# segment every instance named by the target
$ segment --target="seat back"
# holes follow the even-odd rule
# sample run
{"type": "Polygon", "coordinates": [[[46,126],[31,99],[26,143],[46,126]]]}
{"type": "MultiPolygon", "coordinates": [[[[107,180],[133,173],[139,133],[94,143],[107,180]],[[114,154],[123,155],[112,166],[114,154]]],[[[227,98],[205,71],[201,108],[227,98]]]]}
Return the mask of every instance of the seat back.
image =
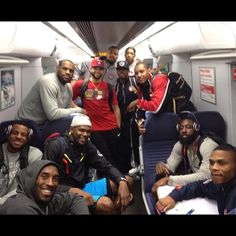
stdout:
{"type": "Polygon", "coordinates": [[[199,111],[197,112],[193,112],[198,120],[200,124],[200,132],[208,132],[210,131],[214,133],[218,136],[225,141],[226,141],[226,125],[224,120],[220,113],[216,111],[199,111]]]}
{"type": "Polygon", "coordinates": [[[155,214],[155,201],[151,193],[151,189],[155,181],[156,172],[155,169],[157,162],[166,160],[170,154],[172,149],[174,145],[179,139],[179,135],[176,128],[178,117],[175,113],[168,113],[156,114],[148,113],[145,123],[146,133],[142,136],[140,136],[140,163],[143,168],[142,183],[142,187],[143,197],[147,212],[150,214],[155,214]]]}

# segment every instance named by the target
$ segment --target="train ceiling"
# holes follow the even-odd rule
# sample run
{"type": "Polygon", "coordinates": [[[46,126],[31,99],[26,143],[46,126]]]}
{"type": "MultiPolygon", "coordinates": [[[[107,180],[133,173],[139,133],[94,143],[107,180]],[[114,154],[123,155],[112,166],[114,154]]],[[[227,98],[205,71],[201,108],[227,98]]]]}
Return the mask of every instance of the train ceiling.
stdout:
{"type": "Polygon", "coordinates": [[[118,48],[122,48],[128,43],[136,37],[142,32],[154,23],[149,21],[118,21],[71,21],[67,23],[69,23],[80,37],[83,39],[88,46],[94,53],[102,52],[106,51],[109,46],[118,46],[118,48]]]}

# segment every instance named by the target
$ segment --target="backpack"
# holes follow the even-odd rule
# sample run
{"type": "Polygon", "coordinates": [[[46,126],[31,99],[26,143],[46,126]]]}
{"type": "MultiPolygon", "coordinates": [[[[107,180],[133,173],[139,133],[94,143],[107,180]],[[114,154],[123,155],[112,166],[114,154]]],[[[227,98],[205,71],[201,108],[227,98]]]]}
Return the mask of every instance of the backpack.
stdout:
{"type": "Polygon", "coordinates": [[[60,151],[59,149],[60,156],[65,164],[67,168],[66,169],[66,175],[70,174],[69,173],[68,168],[68,161],[70,160],[68,152],[68,144],[63,136],[64,136],[64,133],[63,135],[59,132],[54,132],[56,133],[53,133],[47,137],[44,143],[45,146],[49,144],[52,140],[57,139],[58,139],[60,143],[59,147],[60,145],[60,151]],[[64,158],[65,156],[66,158],[66,159],[64,158]]]}
{"type": "MultiPolygon", "coordinates": [[[[69,175],[69,162],[71,162],[71,155],[69,151],[69,145],[66,139],[65,140],[65,136],[67,136],[67,133],[60,134],[62,133],[59,132],[55,132],[53,133],[47,137],[44,143],[44,145],[48,145],[50,142],[51,141],[55,139],[59,140],[60,144],[60,148],[59,152],[60,154],[60,158],[61,158],[63,162],[66,167],[65,166],[66,175],[69,175]]],[[[90,182],[90,181],[94,180],[96,173],[93,168],[89,168],[88,173],[88,179],[85,179],[86,182],[90,182]]],[[[82,155],[85,156],[85,155],[86,154],[82,155]]]]}
{"type": "Polygon", "coordinates": [[[205,139],[205,138],[209,137],[210,138],[214,141],[219,145],[222,145],[227,143],[219,136],[214,133],[214,132],[209,131],[207,132],[202,132],[201,136],[198,141],[197,151],[197,155],[199,159],[200,163],[199,161],[200,164],[198,165],[200,166],[202,161],[202,157],[200,153],[200,147],[202,143],[205,139]]]}
{"type": "Polygon", "coordinates": [[[66,134],[62,134],[59,132],[55,132],[51,134],[50,134],[46,139],[44,143],[45,145],[49,144],[47,143],[55,139],[60,138],[58,139],[60,142],[60,155],[62,156],[66,153],[67,155],[68,151],[67,152],[68,148],[68,145],[65,140],[63,136],[66,134]]]}
{"type": "Polygon", "coordinates": [[[173,112],[177,113],[178,114],[182,111],[186,110],[191,111],[196,111],[196,109],[193,104],[190,100],[190,98],[192,94],[192,89],[188,83],[185,80],[182,75],[176,72],[169,72],[168,75],[168,77],[170,81],[171,87],[171,91],[170,93],[172,98],[173,108],[173,112]]]}
{"type": "MultiPolygon", "coordinates": [[[[202,162],[202,156],[200,152],[200,147],[203,142],[207,137],[212,139],[214,141],[219,145],[226,144],[226,143],[221,137],[210,131],[206,132],[202,132],[200,138],[198,139],[197,146],[197,156],[199,160],[199,168],[202,162]]],[[[189,162],[187,155],[187,149],[183,144],[182,150],[182,154],[184,158],[184,162],[187,162],[183,164],[186,166],[184,167],[188,167],[187,169],[189,169],[189,162]]]]}
{"type": "MultiPolygon", "coordinates": [[[[30,147],[28,144],[26,144],[21,151],[20,154],[19,158],[20,162],[20,169],[21,169],[25,168],[28,164],[28,155],[30,147]]],[[[0,170],[4,164],[4,156],[3,152],[2,145],[4,142],[0,143],[0,170]]]]}
{"type": "MultiPolygon", "coordinates": [[[[85,94],[86,89],[87,91],[88,81],[89,83],[89,78],[85,78],[83,81],[81,88],[81,94],[80,98],[81,96],[82,108],[83,106],[83,102],[85,94]]],[[[112,103],[113,99],[113,86],[111,84],[107,83],[108,85],[109,96],[108,99],[110,109],[113,113],[112,103]]]]}

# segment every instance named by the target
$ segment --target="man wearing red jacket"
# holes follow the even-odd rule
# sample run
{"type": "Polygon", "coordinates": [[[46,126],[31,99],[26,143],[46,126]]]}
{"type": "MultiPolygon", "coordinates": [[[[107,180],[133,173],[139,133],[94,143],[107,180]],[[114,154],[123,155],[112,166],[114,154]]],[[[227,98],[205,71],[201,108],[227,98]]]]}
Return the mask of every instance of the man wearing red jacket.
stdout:
{"type": "MultiPolygon", "coordinates": [[[[136,116],[137,118],[136,120],[139,132],[142,136],[146,131],[144,125],[145,115],[143,115],[143,112],[144,111],[149,111],[154,113],[167,112],[172,112],[173,110],[172,103],[172,99],[170,95],[170,83],[169,79],[166,75],[162,74],[158,74],[153,78],[151,77],[149,72],[148,67],[145,63],[141,62],[136,64],[134,71],[135,71],[135,77],[137,81],[138,89],[138,98],[129,104],[126,111],[132,112],[137,106],[138,110],[137,111],[142,111],[136,116]],[[142,116],[138,115],[142,114],[142,116]]],[[[129,175],[134,176],[139,172],[139,167],[135,167],[129,171],[129,175]]]]}
{"type": "MultiPolygon", "coordinates": [[[[152,79],[150,76],[147,65],[142,62],[138,62],[135,67],[135,76],[137,83],[139,87],[138,94],[138,99],[130,103],[127,109],[129,111],[135,110],[136,105],[140,109],[151,112],[155,113],[166,112],[173,112],[171,96],[169,95],[170,91],[170,83],[169,79],[166,75],[162,74],[158,74],[152,79]],[[147,99],[148,92],[151,98],[147,99]]],[[[139,130],[142,135],[145,131],[145,129],[139,125],[139,130]]],[[[143,123],[138,120],[137,123],[143,123]]]]}

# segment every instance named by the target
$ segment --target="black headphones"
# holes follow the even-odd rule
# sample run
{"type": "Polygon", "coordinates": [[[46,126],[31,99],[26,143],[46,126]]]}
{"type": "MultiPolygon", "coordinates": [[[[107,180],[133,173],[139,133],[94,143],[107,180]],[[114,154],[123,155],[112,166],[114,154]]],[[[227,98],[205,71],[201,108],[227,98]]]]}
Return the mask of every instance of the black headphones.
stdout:
{"type": "MultiPolygon", "coordinates": [[[[9,135],[10,135],[11,132],[14,125],[8,125],[5,130],[6,134],[9,135]]],[[[33,134],[33,129],[29,128],[28,129],[28,141],[30,139],[33,134]]]]}
{"type": "Polygon", "coordinates": [[[183,119],[190,119],[194,121],[193,123],[193,127],[194,131],[198,132],[200,129],[200,124],[198,120],[194,114],[195,113],[193,113],[189,111],[183,111],[179,113],[179,118],[178,122],[176,126],[177,131],[179,132],[180,128],[180,123],[181,123],[183,119]]]}

